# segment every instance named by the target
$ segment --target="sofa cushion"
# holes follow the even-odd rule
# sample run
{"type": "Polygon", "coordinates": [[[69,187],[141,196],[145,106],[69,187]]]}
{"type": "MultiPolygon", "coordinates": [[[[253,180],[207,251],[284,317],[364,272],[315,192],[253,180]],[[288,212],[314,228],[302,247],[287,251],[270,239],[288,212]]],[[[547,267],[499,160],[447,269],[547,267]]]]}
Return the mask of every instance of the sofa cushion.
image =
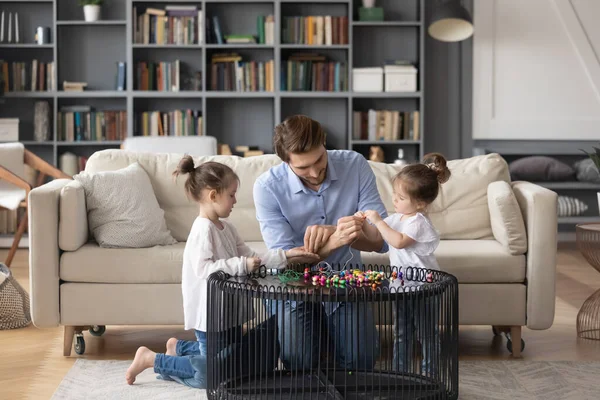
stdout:
{"type": "Polygon", "coordinates": [[[566,181],[574,179],[576,172],[571,166],[554,158],[545,156],[527,156],[511,162],[509,168],[510,174],[513,180],[540,181],[566,181]]]}
{"type": "MultiPolygon", "coordinates": [[[[525,255],[511,255],[505,247],[495,240],[445,240],[440,242],[435,255],[442,271],[448,272],[456,277],[460,283],[505,283],[524,282],[526,271],[526,260],[525,255]]],[[[362,253],[362,260],[364,264],[389,264],[389,258],[387,254],[371,253],[362,253]]]]}
{"type": "MultiPolygon", "coordinates": [[[[496,181],[510,182],[508,166],[503,158],[496,153],[459,160],[450,160],[447,165],[451,172],[450,180],[443,184],[436,200],[430,205],[428,210],[429,216],[436,228],[440,231],[441,239],[493,239],[487,197],[487,189],[489,184],[496,181]]],[[[388,213],[393,213],[393,191],[391,180],[400,168],[392,164],[386,164],[369,162],[375,173],[378,189],[388,213]]]]}
{"type": "Polygon", "coordinates": [[[492,182],[488,187],[488,202],[491,220],[492,230],[495,238],[513,255],[524,254],[527,249],[527,236],[523,216],[515,196],[509,183],[502,181],[492,182]]]}
{"type": "MultiPolygon", "coordinates": [[[[180,283],[185,243],[179,243],[169,246],[160,246],[144,249],[104,249],[93,243],[88,243],[74,252],[66,252],[62,254],[60,262],[60,279],[71,282],[116,283],[180,283]]],[[[525,255],[511,256],[501,244],[494,240],[450,240],[441,242],[435,254],[442,270],[455,275],[461,283],[504,283],[523,282],[525,278],[525,255]]],[[[368,264],[389,264],[388,254],[362,253],[363,263],[368,264]]],[[[254,250],[260,253],[266,250],[265,242],[248,242],[247,244],[254,250]]]]}
{"type": "Polygon", "coordinates": [[[74,252],[64,252],[60,259],[60,279],[69,282],[107,283],[181,283],[181,273],[185,243],[180,242],[173,245],[131,249],[101,248],[95,243],[87,243],[74,252]]]}
{"type": "MultiPolygon", "coordinates": [[[[120,150],[104,150],[93,153],[86,164],[86,172],[113,171],[127,166],[135,162],[139,163],[148,174],[158,202],[165,213],[165,218],[167,226],[174,238],[180,241],[186,241],[190,231],[192,224],[198,213],[198,208],[196,204],[186,197],[184,186],[186,175],[182,176],[174,182],[172,174],[184,154],[165,154],[139,153],[120,150]]],[[[241,179],[237,194],[237,203],[229,219],[236,227],[244,240],[262,240],[260,229],[256,217],[253,198],[253,189],[254,183],[258,176],[272,166],[279,164],[281,160],[275,154],[245,158],[234,156],[207,156],[194,158],[196,165],[203,162],[212,161],[220,162],[231,167],[241,179]]]]}

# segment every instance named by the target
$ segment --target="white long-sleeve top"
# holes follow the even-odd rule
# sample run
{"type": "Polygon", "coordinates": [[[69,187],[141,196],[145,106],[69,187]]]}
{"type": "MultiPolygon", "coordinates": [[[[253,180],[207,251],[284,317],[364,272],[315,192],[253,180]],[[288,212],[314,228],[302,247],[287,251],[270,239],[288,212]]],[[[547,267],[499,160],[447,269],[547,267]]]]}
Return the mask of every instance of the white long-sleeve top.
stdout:
{"type": "MultiPolygon", "coordinates": [[[[184,249],[182,277],[182,289],[185,325],[185,329],[207,330],[207,300],[208,278],[214,272],[223,271],[233,276],[247,275],[246,261],[247,257],[260,257],[263,264],[268,268],[284,268],[286,264],[286,258],[284,250],[272,250],[260,255],[256,253],[244,243],[234,226],[226,221],[222,220],[223,230],[219,229],[213,222],[206,218],[197,217],[194,222],[184,249]]],[[[221,326],[225,329],[235,326],[246,321],[250,314],[246,300],[239,302],[241,309],[222,310],[223,315],[236,315],[238,318],[222,318],[229,326],[221,326]]]]}

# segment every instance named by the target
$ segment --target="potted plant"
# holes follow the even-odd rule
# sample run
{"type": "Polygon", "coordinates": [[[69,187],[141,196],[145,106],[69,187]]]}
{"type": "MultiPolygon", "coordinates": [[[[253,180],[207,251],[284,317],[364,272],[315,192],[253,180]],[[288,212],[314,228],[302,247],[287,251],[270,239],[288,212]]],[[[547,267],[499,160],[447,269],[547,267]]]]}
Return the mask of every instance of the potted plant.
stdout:
{"type": "MultiPolygon", "coordinates": [[[[596,147],[593,147],[593,148],[595,152],[593,152],[589,153],[583,150],[582,150],[593,162],[596,168],[597,168],[600,174],[600,148],[596,147]]],[[[597,192],[598,203],[599,211],[600,209],[600,192],[597,192]]]]}
{"type": "Polygon", "coordinates": [[[86,22],[94,22],[99,20],[100,18],[101,5],[103,4],[104,0],[80,0],[80,5],[83,6],[84,16],[86,22]]]}

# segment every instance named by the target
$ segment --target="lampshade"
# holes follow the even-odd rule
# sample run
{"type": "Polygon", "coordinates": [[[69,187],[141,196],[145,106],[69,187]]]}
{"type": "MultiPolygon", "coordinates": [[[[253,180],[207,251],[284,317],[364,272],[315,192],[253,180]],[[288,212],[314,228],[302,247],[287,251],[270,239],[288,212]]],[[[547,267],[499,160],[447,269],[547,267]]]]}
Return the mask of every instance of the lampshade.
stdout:
{"type": "Polygon", "coordinates": [[[471,17],[468,11],[461,5],[459,0],[449,0],[435,7],[433,11],[428,31],[431,36],[438,40],[448,42],[455,42],[467,39],[472,35],[474,30],[471,17]]]}

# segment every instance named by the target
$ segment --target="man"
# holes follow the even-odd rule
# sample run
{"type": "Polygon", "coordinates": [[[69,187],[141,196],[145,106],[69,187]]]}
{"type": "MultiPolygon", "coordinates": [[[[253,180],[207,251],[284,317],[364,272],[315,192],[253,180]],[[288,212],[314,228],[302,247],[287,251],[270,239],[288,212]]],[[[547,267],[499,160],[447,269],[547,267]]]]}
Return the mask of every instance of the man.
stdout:
{"type": "MultiPolygon", "coordinates": [[[[325,147],[326,134],[319,123],[306,116],[292,116],[275,128],[274,148],[283,163],[270,169],[258,178],[254,186],[254,199],[263,238],[269,249],[279,248],[286,249],[303,246],[309,251],[317,254],[336,269],[340,269],[361,263],[360,251],[387,251],[387,246],[380,235],[369,239],[363,232],[363,219],[354,215],[357,211],[376,210],[384,217],[388,215],[377,191],[375,176],[363,156],[353,151],[339,150],[327,151],[325,147]]],[[[319,360],[321,322],[326,322],[329,337],[333,345],[336,361],[340,368],[357,369],[371,369],[379,355],[379,343],[371,308],[356,302],[324,304],[325,318],[321,318],[323,307],[319,304],[289,301],[269,304],[271,311],[278,314],[278,333],[281,350],[280,357],[288,370],[314,368],[319,360]]],[[[294,261],[315,262],[307,259],[294,261]]]]}

